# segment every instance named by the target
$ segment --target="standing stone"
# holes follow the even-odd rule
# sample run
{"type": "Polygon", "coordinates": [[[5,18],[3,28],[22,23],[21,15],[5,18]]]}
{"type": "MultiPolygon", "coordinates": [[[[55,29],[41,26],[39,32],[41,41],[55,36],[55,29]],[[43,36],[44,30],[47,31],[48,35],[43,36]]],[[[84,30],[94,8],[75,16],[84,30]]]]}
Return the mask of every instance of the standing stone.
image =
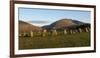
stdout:
{"type": "Polygon", "coordinates": [[[70,31],[71,35],[73,32],[71,29],[70,31]]]}
{"type": "Polygon", "coordinates": [[[86,32],[89,32],[88,28],[85,28],[86,32]]]}
{"type": "Polygon", "coordinates": [[[23,35],[24,36],[28,35],[24,32],[23,35]]]}
{"type": "Polygon", "coordinates": [[[33,31],[31,31],[30,34],[31,37],[33,37],[33,31]]]}
{"type": "Polygon", "coordinates": [[[64,34],[67,34],[67,32],[68,31],[64,30],[64,34]]]}
{"type": "Polygon", "coordinates": [[[43,30],[43,37],[47,35],[46,34],[47,30],[43,30]]]}
{"type": "Polygon", "coordinates": [[[82,32],[82,30],[83,29],[79,28],[79,32],[82,32]]]}
{"type": "Polygon", "coordinates": [[[57,31],[56,30],[52,30],[52,35],[57,35],[57,31]]]}
{"type": "Polygon", "coordinates": [[[88,28],[87,26],[89,32],[90,31],[91,31],[89,26],[88,28]]]}

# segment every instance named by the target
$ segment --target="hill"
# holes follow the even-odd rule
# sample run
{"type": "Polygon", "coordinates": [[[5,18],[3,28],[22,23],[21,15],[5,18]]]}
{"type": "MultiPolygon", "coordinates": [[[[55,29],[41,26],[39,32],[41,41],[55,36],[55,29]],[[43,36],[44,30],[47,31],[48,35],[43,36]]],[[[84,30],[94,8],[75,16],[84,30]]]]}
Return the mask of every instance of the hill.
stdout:
{"type": "Polygon", "coordinates": [[[41,31],[43,29],[41,27],[35,26],[26,22],[22,21],[19,20],[19,32],[28,32],[32,31],[36,32],[37,31],[41,31]]]}
{"type": "Polygon", "coordinates": [[[60,20],[59,20],[49,25],[44,26],[41,28],[50,29],[58,29],[71,28],[76,26],[80,26],[81,25],[86,24],[86,23],[75,20],[69,19],[62,19],[60,20]]]}

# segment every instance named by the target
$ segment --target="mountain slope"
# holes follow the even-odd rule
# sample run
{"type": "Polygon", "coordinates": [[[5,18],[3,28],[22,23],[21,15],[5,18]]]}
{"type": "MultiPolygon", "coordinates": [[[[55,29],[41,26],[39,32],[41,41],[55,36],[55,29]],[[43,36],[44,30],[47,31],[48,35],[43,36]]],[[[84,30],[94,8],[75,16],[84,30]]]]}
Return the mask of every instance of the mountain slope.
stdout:
{"type": "Polygon", "coordinates": [[[26,32],[35,31],[39,31],[43,29],[40,27],[35,26],[26,22],[22,21],[19,20],[19,32],[26,32]]]}
{"type": "Polygon", "coordinates": [[[70,27],[78,25],[86,24],[84,23],[76,20],[68,19],[61,19],[63,20],[59,20],[55,22],[50,25],[46,26],[43,26],[43,28],[48,29],[58,29],[70,27]]]}

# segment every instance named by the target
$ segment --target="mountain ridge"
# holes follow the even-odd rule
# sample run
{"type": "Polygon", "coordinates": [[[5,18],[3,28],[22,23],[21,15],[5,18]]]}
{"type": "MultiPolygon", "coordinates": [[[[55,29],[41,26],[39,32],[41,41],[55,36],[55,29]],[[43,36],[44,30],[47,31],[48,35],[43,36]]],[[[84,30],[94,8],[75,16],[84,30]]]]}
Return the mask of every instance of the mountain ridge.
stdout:
{"type": "Polygon", "coordinates": [[[44,26],[41,28],[50,29],[58,29],[65,28],[66,26],[66,28],[74,26],[86,24],[86,23],[80,21],[69,19],[62,19],[60,20],[59,20],[55,22],[52,23],[52,24],[44,26]]]}
{"type": "Polygon", "coordinates": [[[26,22],[19,20],[19,32],[26,32],[35,31],[33,32],[42,31],[44,29],[50,30],[55,29],[70,29],[82,26],[84,25],[89,26],[90,24],[89,23],[85,23],[80,21],[69,19],[62,19],[57,21],[56,21],[52,23],[49,25],[41,26],[43,27],[36,26],[27,22],[26,22]]]}

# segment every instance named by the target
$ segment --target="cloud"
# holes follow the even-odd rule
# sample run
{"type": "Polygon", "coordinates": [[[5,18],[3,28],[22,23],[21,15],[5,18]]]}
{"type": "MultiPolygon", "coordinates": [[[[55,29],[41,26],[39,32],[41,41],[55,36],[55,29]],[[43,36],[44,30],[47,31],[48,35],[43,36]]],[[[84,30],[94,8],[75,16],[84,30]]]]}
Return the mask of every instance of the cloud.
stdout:
{"type": "Polygon", "coordinates": [[[30,23],[42,24],[50,23],[47,21],[27,21],[30,23]]]}

